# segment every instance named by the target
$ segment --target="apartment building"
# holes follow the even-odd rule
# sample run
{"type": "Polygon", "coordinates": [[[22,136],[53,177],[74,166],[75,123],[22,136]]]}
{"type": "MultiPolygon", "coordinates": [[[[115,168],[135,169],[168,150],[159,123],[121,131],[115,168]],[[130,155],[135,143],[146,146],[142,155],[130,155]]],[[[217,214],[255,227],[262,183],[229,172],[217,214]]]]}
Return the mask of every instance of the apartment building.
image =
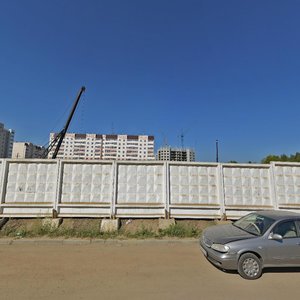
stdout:
{"type": "Polygon", "coordinates": [[[14,134],[15,134],[14,130],[10,129],[5,129],[5,128],[3,123],[0,123],[0,158],[11,158],[12,154],[13,145],[14,139],[14,134]]]}
{"type": "Polygon", "coordinates": [[[20,159],[29,158],[40,158],[42,157],[45,150],[45,148],[40,146],[35,145],[29,142],[15,142],[13,143],[12,158],[20,159]]]}
{"type": "MultiPolygon", "coordinates": [[[[90,134],[67,133],[63,141],[60,149],[56,158],[71,159],[87,159],[91,160],[95,159],[106,160],[155,160],[154,149],[154,137],[146,135],[120,135],[90,134]]],[[[50,143],[56,137],[57,133],[50,133],[50,143]]],[[[54,151],[54,149],[50,152],[48,157],[51,157],[54,151]]]]}
{"type": "Polygon", "coordinates": [[[187,148],[181,149],[183,148],[172,148],[168,146],[167,147],[163,147],[158,150],[157,155],[157,160],[168,161],[184,161],[191,162],[195,161],[195,153],[193,149],[187,148]]]}

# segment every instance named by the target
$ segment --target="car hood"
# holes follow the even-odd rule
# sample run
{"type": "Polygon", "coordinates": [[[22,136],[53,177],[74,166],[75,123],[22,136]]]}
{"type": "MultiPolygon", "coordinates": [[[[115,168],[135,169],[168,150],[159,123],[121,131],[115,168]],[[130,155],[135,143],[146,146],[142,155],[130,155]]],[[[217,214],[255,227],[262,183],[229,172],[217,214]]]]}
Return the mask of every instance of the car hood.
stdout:
{"type": "Polygon", "coordinates": [[[246,232],[231,224],[227,224],[225,225],[218,225],[210,227],[207,228],[203,233],[203,239],[204,243],[208,246],[210,246],[214,243],[226,244],[227,243],[239,240],[240,240],[258,237],[254,235],[246,232]]]}

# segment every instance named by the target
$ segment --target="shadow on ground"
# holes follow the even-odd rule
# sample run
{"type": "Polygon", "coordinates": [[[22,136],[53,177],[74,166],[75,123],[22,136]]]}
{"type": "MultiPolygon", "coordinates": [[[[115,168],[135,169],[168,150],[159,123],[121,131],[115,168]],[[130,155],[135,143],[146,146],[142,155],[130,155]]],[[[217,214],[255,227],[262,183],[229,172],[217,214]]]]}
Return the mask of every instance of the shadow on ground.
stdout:
{"type": "MultiPolygon", "coordinates": [[[[262,272],[262,277],[263,275],[263,274],[272,273],[300,273],[300,267],[267,267],[269,268],[264,268],[262,272]]],[[[221,268],[217,266],[212,263],[207,259],[208,262],[214,267],[220,271],[225,272],[223,273],[238,275],[238,274],[237,270],[226,270],[221,268]]]]}

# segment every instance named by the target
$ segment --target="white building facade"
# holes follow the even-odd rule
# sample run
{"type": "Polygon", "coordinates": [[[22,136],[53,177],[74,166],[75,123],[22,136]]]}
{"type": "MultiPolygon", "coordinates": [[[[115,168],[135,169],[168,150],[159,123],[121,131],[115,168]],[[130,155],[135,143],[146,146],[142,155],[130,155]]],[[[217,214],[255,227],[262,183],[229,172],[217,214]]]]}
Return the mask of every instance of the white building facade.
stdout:
{"type": "Polygon", "coordinates": [[[195,160],[195,151],[189,148],[183,148],[185,149],[179,148],[172,148],[168,146],[167,146],[159,149],[157,153],[157,160],[164,161],[179,161],[194,162],[195,160]]]}
{"type": "Polygon", "coordinates": [[[43,156],[45,149],[44,147],[38,146],[33,144],[29,142],[14,142],[13,145],[12,158],[18,159],[31,158],[39,158],[43,157],[43,156]]]}
{"type": "Polygon", "coordinates": [[[15,134],[14,130],[10,129],[5,129],[3,123],[0,123],[0,158],[10,158],[12,157],[12,153],[14,138],[14,134],[15,134]]]}
{"type": "MultiPolygon", "coordinates": [[[[67,133],[63,141],[60,149],[56,158],[71,159],[87,159],[91,160],[95,159],[104,160],[155,160],[154,149],[154,137],[146,135],[113,135],[91,134],[87,134],[67,133]]],[[[50,133],[50,144],[56,136],[56,133],[50,133]]],[[[53,148],[49,153],[48,157],[52,157],[54,150],[53,148]]]]}

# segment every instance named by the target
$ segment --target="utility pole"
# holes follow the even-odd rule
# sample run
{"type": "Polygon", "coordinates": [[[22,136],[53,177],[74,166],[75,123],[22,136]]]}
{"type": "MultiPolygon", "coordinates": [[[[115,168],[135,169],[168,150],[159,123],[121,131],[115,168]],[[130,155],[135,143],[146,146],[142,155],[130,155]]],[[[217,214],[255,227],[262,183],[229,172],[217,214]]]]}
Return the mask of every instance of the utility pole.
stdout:
{"type": "Polygon", "coordinates": [[[216,142],[216,162],[219,162],[219,152],[218,145],[219,141],[217,139],[216,142]]]}

